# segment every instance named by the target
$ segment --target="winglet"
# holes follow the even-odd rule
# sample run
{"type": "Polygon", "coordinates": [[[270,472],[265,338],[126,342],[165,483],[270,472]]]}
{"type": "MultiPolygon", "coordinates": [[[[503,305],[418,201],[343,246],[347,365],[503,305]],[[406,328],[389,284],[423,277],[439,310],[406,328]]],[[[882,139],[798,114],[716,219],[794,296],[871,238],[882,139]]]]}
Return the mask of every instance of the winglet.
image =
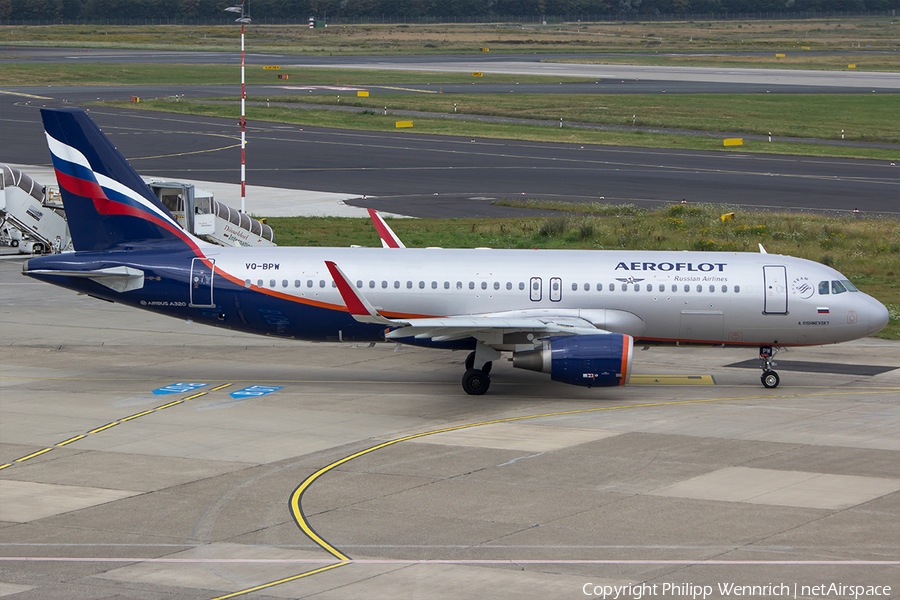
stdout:
{"type": "Polygon", "coordinates": [[[404,325],[402,322],[393,321],[382,316],[375,309],[350,282],[341,269],[332,261],[324,261],[335,282],[343,300],[351,316],[358,322],[371,323],[379,323],[392,326],[404,325]]]}
{"type": "Polygon", "coordinates": [[[761,254],[767,254],[767,252],[761,243],[758,243],[759,249],[761,254]]]}
{"type": "Polygon", "coordinates": [[[405,246],[396,234],[392,230],[378,213],[373,209],[367,209],[369,215],[381,239],[382,244],[384,248],[405,248],[405,246]]]}

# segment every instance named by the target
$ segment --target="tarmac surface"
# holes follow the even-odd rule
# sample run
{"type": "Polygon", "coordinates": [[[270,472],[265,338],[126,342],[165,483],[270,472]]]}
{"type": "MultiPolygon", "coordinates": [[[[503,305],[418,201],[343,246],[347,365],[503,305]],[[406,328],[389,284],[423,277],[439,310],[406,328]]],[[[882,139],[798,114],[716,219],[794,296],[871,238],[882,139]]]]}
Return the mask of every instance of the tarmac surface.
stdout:
{"type": "Polygon", "coordinates": [[[699,589],[710,598],[727,597],[719,585],[786,585],[797,597],[829,598],[801,586],[830,585],[892,586],[882,598],[900,598],[900,344],[871,338],[837,346],[796,349],[784,356],[794,369],[809,361],[832,372],[783,371],[781,388],[763,389],[757,371],[733,363],[755,357],[755,350],[671,348],[636,351],[631,387],[588,389],[551,383],[546,376],[495,363],[489,395],[469,398],[460,388],[464,354],[419,349],[307,343],[250,336],[137,311],[28,280],[20,275],[22,256],[0,259],[0,594],[24,599],[123,598],[579,598],[603,594],[602,586],[645,584],[643,598],[662,598],[699,589]]]}

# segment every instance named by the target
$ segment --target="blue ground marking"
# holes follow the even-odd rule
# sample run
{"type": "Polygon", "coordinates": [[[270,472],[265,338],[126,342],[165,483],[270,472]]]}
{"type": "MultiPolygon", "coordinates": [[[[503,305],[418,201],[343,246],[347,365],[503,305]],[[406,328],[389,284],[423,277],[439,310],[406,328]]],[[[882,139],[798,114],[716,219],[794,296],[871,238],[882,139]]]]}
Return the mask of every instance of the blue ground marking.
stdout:
{"type": "Polygon", "coordinates": [[[210,385],[206,383],[178,382],[152,391],[154,395],[177,394],[184,393],[188,393],[196,389],[210,385]]]}
{"type": "Polygon", "coordinates": [[[270,386],[254,385],[228,394],[233,398],[238,399],[261,396],[283,389],[283,387],[270,386]]]}

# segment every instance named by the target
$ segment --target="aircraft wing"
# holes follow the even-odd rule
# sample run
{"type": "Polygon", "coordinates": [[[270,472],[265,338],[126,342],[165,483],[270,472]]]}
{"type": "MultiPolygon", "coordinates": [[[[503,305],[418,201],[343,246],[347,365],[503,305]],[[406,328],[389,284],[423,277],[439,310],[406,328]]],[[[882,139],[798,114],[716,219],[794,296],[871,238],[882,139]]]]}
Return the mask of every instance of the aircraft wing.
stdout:
{"type": "Polygon", "coordinates": [[[590,321],[576,316],[545,314],[530,316],[508,316],[501,314],[468,315],[403,319],[390,319],[378,313],[333,261],[325,262],[351,315],[359,322],[384,324],[393,328],[384,336],[388,339],[397,339],[410,337],[431,339],[435,341],[449,341],[473,337],[487,344],[503,344],[503,334],[514,333],[534,334],[534,339],[556,335],[595,335],[607,332],[594,326],[590,321]]]}

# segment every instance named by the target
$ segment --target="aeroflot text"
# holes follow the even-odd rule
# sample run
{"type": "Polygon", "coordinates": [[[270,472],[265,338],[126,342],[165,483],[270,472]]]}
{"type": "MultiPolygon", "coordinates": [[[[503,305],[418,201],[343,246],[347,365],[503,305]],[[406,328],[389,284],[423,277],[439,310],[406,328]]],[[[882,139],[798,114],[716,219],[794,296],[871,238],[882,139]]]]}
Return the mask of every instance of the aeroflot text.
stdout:
{"type": "Polygon", "coordinates": [[[727,263],[703,263],[695,264],[691,262],[685,263],[674,263],[664,262],[660,263],[648,262],[619,262],[614,270],[645,271],[665,271],[711,272],[712,271],[723,272],[727,263]]]}
{"type": "Polygon", "coordinates": [[[788,585],[783,583],[762,585],[739,585],[732,583],[718,583],[715,591],[712,585],[698,585],[691,583],[636,584],[622,585],[596,585],[587,582],[582,589],[584,595],[614,600],[619,599],[640,600],[645,597],[656,596],[671,596],[695,600],[708,598],[717,590],[719,597],[736,596],[781,596],[797,598],[798,594],[803,597],[816,596],[860,599],[875,596],[889,596],[892,588],[888,586],[825,584],[811,586],[798,584],[788,585]]]}

